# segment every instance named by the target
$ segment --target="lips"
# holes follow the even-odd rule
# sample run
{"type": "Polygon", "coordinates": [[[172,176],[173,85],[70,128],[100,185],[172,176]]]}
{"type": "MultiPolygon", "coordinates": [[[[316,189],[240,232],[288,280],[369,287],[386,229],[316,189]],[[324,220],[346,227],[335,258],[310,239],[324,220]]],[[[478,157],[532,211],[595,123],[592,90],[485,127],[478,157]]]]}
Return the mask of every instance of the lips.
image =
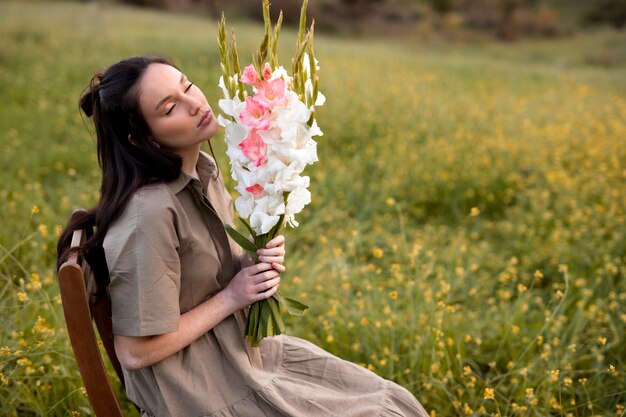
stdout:
{"type": "Polygon", "coordinates": [[[202,116],[197,126],[198,127],[204,126],[208,124],[211,121],[212,117],[211,111],[206,111],[202,116]]]}

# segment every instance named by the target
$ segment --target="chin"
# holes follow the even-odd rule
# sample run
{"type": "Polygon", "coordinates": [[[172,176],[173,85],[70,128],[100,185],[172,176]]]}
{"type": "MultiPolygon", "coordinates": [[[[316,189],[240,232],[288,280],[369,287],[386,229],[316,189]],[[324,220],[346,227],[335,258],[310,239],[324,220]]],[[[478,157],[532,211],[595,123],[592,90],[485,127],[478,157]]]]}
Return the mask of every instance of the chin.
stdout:
{"type": "Polygon", "coordinates": [[[219,125],[216,120],[214,125],[212,124],[208,126],[206,134],[205,133],[206,139],[204,140],[208,140],[214,136],[218,131],[220,126],[219,125]]]}

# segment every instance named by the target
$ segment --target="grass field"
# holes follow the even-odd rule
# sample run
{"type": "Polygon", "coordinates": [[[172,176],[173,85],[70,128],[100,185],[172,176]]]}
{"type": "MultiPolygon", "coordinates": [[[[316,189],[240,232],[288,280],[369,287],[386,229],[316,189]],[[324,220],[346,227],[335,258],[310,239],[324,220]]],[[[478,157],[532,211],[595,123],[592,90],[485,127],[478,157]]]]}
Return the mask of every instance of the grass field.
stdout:
{"type": "MultiPolygon", "coordinates": [[[[626,400],[626,34],[601,30],[560,40],[523,41],[516,44],[428,45],[406,39],[339,39],[316,36],[316,52],[321,64],[321,87],[328,99],[317,118],[326,135],[319,140],[319,162],[311,169],[313,202],[301,215],[301,228],[287,231],[289,258],[282,289],[312,306],[303,318],[289,321],[288,331],[411,389],[433,416],[624,416],[626,400]]],[[[53,267],[56,235],[74,208],[92,206],[98,198],[99,177],[92,131],[78,111],[77,99],[95,71],[130,54],[162,53],[173,58],[196,84],[202,87],[213,104],[219,98],[216,23],[207,19],[89,3],[43,2],[0,2],[0,145],[0,416],[65,416],[92,415],[67,340],[53,267]]],[[[261,26],[237,21],[236,28],[241,56],[249,56],[260,38],[261,26]]],[[[287,59],[293,50],[294,33],[284,29],[280,56],[287,59]]],[[[221,136],[215,139],[217,159],[225,172],[228,167],[221,136]]]]}

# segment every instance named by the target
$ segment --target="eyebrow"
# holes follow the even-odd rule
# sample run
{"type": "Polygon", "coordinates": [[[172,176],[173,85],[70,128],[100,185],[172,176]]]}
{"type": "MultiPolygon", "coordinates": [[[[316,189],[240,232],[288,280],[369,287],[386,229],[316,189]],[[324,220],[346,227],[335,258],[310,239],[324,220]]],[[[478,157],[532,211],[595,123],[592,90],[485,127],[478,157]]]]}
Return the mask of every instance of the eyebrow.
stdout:
{"type": "MultiPolygon", "coordinates": [[[[159,103],[155,106],[155,110],[156,110],[162,105],[170,99],[171,99],[172,95],[169,95],[167,96],[158,102],[159,103]]],[[[185,76],[182,72],[181,75],[180,81],[181,85],[183,83],[185,79],[185,76]]]]}

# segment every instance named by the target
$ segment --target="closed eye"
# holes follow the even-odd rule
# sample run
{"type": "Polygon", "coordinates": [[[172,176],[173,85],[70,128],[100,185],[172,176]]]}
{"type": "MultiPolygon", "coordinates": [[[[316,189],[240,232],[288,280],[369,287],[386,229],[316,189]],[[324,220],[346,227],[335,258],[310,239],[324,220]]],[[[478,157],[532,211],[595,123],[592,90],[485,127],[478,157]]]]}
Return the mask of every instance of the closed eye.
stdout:
{"type": "MultiPolygon", "coordinates": [[[[177,104],[173,104],[167,111],[165,114],[168,115],[171,113],[176,105],[177,104]]],[[[184,92],[187,93],[191,88],[191,87],[195,84],[191,83],[185,88],[184,92]]]]}

